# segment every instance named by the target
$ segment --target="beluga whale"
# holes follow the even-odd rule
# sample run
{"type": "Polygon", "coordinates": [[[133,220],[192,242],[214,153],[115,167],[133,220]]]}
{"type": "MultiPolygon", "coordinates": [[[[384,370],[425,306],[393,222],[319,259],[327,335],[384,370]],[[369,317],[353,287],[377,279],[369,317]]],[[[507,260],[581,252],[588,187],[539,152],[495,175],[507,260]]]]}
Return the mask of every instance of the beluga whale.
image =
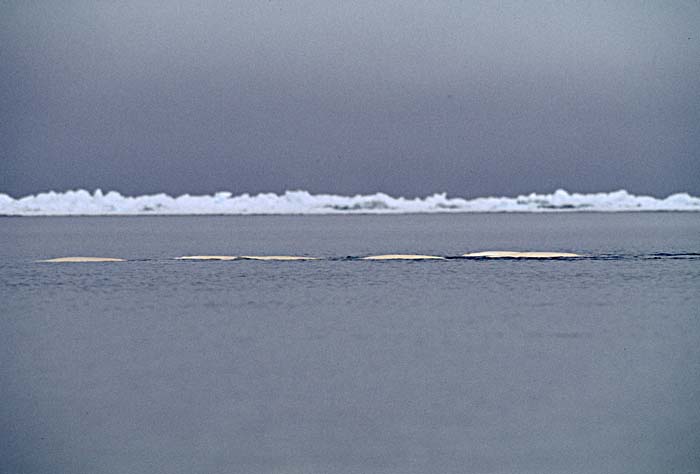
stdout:
{"type": "Polygon", "coordinates": [[[251,260],[268,261],[294,261],[315,260],[319,260],[313,257],[299,256],[275,255],[268,255],[266,256],[240,256],[241,259],[251,260]]]}
{"type": "Polygon", "coordinates": [[[90,257],[74,256],[72,257],[62,257],[42,260],[38,260],[38,262],[51,263],[73,263],[96,262],[122,262],[127,261],[121,258],[101,257],[90,257]]]}
{"type": "Polygon", "coordinates": [[[362,260],[445,260],[444,257],[430,255],[410,254],[387,254],[381,255],[367,256],[362,258],[362,260]]]}
{"type": "Polygon", "coordinates": [[[484,252],[466,253],[461,256],[466,257],[502,258],[569,258],[580,257],[581,255],[575,253],[559,252],[538,252],[528,251],[524,252],[514,251],[482,251],[484,252]]]}
{"type": "Polygon", "coordinates": [[[234,256],[220,255],[194,255],[192,256],[187,256],[177,257],[176,260],[187,260],[204,261],[211,260],[218,261],[216,260],[223,261],[228,261],[237,259],[238,257],[234,256]]]}

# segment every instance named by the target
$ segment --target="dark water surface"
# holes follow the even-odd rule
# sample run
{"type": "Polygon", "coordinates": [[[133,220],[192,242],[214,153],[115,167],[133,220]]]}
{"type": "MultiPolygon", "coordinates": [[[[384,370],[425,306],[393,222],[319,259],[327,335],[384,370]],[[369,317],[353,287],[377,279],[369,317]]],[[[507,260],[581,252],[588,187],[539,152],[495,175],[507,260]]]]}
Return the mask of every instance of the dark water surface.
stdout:
{"type": "Polygon", "coordinates": [[[541,215],[478,215],[56,218],[0,218],[0,473],[698,473],[700,464],[700,213],[590,214],[541,215]],[[557,250],[588,254],[588,258],[538,261],[470,259],[376,262],[340,258],[386,253],[422,253],[451,256],[482,250],[557,250]],[[185,262],[171,259],[186,254],[311,255],[324,260],[301,262],[185,262]],[[134,258],[124,263],[46,264],[34,260],[71,255],[134,258]]]}

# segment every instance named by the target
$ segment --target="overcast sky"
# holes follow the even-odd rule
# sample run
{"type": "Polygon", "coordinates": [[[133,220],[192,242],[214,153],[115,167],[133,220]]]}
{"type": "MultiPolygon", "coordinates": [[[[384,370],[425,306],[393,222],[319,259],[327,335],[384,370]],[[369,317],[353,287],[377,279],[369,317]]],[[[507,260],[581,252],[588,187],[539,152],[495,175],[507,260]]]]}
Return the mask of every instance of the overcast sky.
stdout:
{"type": "Polygon", "coordinates": [[[525,2],[463,1],[388,2],[176,1],[0,1],[0,191],[16,196],[48,190],[91,189],[116,190],[126,194],[284,191],[290,189],[347,194],[381,192],[412,197],[438,192],[467,197],[553,191],[558,188],[584,192],[619,190],[662,196],[683,190],[700,195],[700,1],[525,2]]]}

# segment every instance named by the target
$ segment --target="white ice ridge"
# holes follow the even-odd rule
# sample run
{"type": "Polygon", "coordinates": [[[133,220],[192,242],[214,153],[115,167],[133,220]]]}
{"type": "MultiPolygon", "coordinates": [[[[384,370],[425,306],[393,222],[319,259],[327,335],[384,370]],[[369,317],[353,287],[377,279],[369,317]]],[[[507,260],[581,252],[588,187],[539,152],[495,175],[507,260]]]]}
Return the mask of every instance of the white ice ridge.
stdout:
{"type": "Polygon", "coordinates": [[[673,194],[663,199],[633,195],[624,190],[607,193],[581,194],[558,190],[551,194],[532,194],[515,197],[484,197],[472,199],[448,198],[444,192],[423,198],[396,198],[383,193],[368,195],[347,196],[324,194],[311,194],[306,191],[288,191],[280,195],[269,193],[255,195],[243,194],[236,196],[229,192],[220,192],[213,195],[192,196],[187,194],[177,197],[161,194],[131,197],[112,191],[105,193],[98,189],[92,194],[84,190],[42,193],[15,199],[8,195],[0,193],[0,215],[12,216],[121,215],[240,215],[263,214],[279,215],[292,214],[353,214],[357,213],[380,214],[464,212],[560,212],[583,211],[700,211],[700,198],[684,193],[673,194]]]}

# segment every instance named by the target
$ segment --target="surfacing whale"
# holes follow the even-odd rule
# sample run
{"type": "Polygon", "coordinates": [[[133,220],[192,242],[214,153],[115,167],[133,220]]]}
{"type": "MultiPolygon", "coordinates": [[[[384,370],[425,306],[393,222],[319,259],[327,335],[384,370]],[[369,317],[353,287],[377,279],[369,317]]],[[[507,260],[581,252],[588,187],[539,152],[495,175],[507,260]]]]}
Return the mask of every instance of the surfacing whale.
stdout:
{"type": "Polygon", "coordinates": [[[404,254],[387,254],[383,255],[379,255],[363,257],[362,260],[415,260],[436,259],[445,260],[444,257],[428,255],[404,254]]]}
{"type": "Polygon", "coordinates": [[[468,253],[461,255],[464,257],[476,257],[499,258],[565,258],[580,257],[581,255],[573,253],[559,252],[536,252],[498,251],[483,251],[485,252],[468,253]]]}
{"type": "Polygon", "coordinates": [[[41,260],[38,260],[38,262],[54,263],[71,263],[94,262],[122,262],[127,261],[119,258],[101,257],[85,257],[75,256],[73,257],[64,257],[41,260]]]}
{"type": "Polygon", "coordinates": [[[313,257],[299,256],[288,256],[280,255],[274,256],[242,256],[239,258],[249,260],[272,261],[291,261],[314,260],[319,260],[313,257]]]}

